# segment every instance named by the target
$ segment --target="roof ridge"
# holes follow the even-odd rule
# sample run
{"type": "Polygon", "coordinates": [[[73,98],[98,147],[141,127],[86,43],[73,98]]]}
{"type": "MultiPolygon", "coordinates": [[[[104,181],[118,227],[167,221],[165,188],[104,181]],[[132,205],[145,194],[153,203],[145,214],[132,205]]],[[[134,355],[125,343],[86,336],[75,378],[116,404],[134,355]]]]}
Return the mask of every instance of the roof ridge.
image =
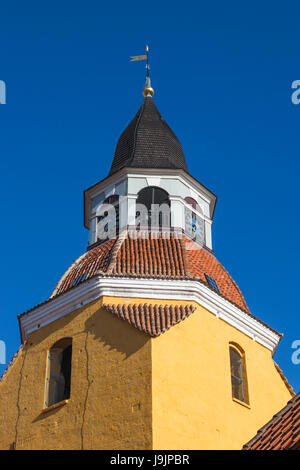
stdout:
{"type": "Polygon", "coordinates": [[[185,274],[188,276],[191,276],[190,267],[189,261],[186,248],[186,242],[185,242],[183,237],[180,237],[179,236],[182,253],[183,262],[185,270],[185,274]]]}
{"type": "Polygon", "coordinates": [[[108,258],[107,264],[107,268],[106,273],[110,274],[114,272],[116,266],[117,256],[125,239],[126,239],[127,231],[128,230],[124,230],[118,237],[115,241],[115,243],[111,252],[108,258]]]}
{"type": "Polygon", "coordinates": [[[137,121],[135,125],[134,131],[134,135],[133,146],[129,162],[130,164],[134,160],[134,156],[136,148],[136,140],[138,129],[139,124],[144,111],[145,106],[145,102],[146,98],[145,98],[138,112],[139,114],[137,121]]]}
{"type": "Polygon", "coordinates": [[[84,252],[83,254],[78,257],[73,261],[69,267],[64,273],[63,275],[56,284],[49,298],[50,299],[56,296],[58,291],[67,275],[69,274],[74,267],[75,266],[79,264],[81,260],[86,254],[88,252],[84,252]]]}
{"type": "MultiPolygon", "coordinates": [[[[109,239],[104,242],[104,243],[97,245],[92,249],[85,252],[72,262],[69,268],[65,272],[58,282],[49,299],[56,297],[60,292],[64,285],[66,279],[72,272],[75,268],[79,267],[79,271],[82,260],[86,257],[93,260],[94,264],[99,258],[99,256],[104,255],[105,257],[105,251],[111,242],[113,240],[109,239]]],[[[76,277],[73,276],[73,281],[76,277]]],[[[75,272],[78,276],[79,274],[75,272]]],[[[91,268],[88,270],[91,271],[91,268]]],[[[106,262],[107,263],[107,259],[106,262]]]]}

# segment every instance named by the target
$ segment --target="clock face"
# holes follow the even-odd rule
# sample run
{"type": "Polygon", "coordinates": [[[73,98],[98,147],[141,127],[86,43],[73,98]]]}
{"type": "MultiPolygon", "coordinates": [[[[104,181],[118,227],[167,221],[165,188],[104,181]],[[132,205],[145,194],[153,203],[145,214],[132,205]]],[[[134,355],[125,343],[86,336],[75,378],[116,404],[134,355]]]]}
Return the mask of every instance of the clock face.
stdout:
{"type": "Polygon", "coordinates": [[[185,230],[188,235],[194,240],[200,243],[204,243],[204,222],[202,218],[198,216],[191,210],[187,208],[185,208],[185,230]]]}
{"type": "Polygon", "coordinates": [[[105,211],[99,216],[97,216],[97,241],[102,240],[100,241],[106,240],[110,238],[114,238],[118,235],[119,231],[119,206],[120,205],[116,204],[109,209],[105,211]]]}

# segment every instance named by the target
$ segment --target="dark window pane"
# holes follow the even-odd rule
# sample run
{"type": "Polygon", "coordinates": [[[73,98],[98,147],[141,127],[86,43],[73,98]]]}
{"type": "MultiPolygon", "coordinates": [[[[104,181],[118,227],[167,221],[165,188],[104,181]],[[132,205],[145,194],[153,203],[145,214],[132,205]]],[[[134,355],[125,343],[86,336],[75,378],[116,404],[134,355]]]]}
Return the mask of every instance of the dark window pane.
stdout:
{"type": "Polygon", "coordinates": [[[72,348],[71,339],[64,339],[55,344],[49,351],[48,372],[48,381],[46,401],[46,406],[50,406],[61,401],[70,398],[71,370],[72,348]]]}
{"type": "Polygon", "coordinates": [[[244,402],[248,402],[248,398],[246,395],[247,392],[246,387],[246,380],[243,362],[243,358],[235,348],[230,347],[230,360],[231,374],[232,392],[232,396],[237,399],[244,402]]]}
{"type": "Polygon", "coordinates": [[[220,291],[217,283],[215,279],[212,278],[212,277],[205,273],[205,276],[208,283],[210,287],[217,291],[219,294],[220,292],[220,291]]]}
{"type": "Polygon", "coordinates": [[[170,226],[170,215],[168,210],[168,214],[165,209],[170,208],[170,202],[168,193],[161,188],[152,186],[154,187],[148,187],[143,189],[139,192],[136,204],[141,204],[145,206],[148,212],[148,217],[146,222],[149,228],[152,226],[161,228],[170,226]],[[166,205],[163,211],[153,210],[152,205],[166,205]]]}
{"type": "Polygon", "coordinates": [[[97,217],[97,224],[107,219],[107,223],[103,227],[102,238],[97,237],[97,241],[105,241],[110,238],[114,238],[119,235],[119,195],[111,195],[104,200],[102,204],[108,204],[114,206],[114,211],[112,210],[108,211],[104,211],[101,215],[97,217]]]}
{"type": "Polygon", "coordinates": [[[71,368],[72,346],[70,344],[68,347],[63,350],[62,355],[61,372],[64,378],[64,394],[63,399],[66,399],[70,397],[70,389],[71,369],[71,368]]]}

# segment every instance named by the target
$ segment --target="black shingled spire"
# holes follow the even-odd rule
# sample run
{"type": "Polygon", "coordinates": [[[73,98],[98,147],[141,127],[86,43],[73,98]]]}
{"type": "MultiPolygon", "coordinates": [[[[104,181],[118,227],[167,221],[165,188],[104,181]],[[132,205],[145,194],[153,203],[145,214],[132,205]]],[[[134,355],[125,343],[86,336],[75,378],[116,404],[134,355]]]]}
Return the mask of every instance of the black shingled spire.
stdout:
{"type": "Polygon", "coordinates": [[[182,169],[188,171],[182,148],[180,143],[175,135],[161,116],[154,103],[150,95],[146,96],[142,105],[135,117],[121,135],[117,144],[114,157],[109,175],[113,174],[124,167],[151,168],[169,168],[182,169]]]}

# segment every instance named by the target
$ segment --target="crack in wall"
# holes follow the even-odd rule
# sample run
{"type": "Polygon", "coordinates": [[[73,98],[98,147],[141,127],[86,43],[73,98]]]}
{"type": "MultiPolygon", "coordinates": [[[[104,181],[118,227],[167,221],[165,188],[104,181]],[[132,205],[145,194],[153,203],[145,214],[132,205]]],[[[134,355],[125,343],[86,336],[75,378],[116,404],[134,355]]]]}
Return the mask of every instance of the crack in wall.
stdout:
{"type": "Polygon", "coordinates": [[[84,348],[86,353],[86,375],[88,384],[87,385],[86,397],[85,398],[83,410],[83,414],[81,430],[81,449],[84,450],[84,435],[83,431],[85,422],[86,411],[88,398],[90,387],[92,385],[93,381],[94,380],[90,380],[89,375],[89,357],[87,345],[88,335],[88,331],[86,334],[85,344],[84,348]]]}
{"type": "Polygon", "coordinates": [[[18,426],[20,418],[21,412],[19,401],[20,401],[20,396],[22,384],[23,375],[23,371],[26,357],[27,353],[27,351],[24,351],[24,357],[20,372],[20,377],[18,390],[17,401],[17,408],[18,412],[16,421],[15,430],[15,435],[14,448],[15,450],[17,446],[18,430],[18,426]]]}

